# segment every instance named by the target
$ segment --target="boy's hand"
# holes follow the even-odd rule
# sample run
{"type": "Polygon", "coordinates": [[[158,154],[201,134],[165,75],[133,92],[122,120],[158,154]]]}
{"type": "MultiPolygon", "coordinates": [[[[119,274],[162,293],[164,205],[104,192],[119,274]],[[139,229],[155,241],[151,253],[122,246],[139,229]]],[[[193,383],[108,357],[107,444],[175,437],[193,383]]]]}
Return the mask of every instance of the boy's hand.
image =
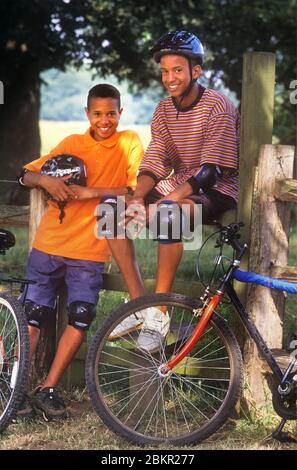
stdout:
{"type": "Polygon", "coordinates": [[[127,213],[129,206],[136,205],[143,206],[143,207],[145,206],[144,202],[144,198],[143,197],[139,197],[131,196],[129,198],[127,194],[127,200],[126,198],[127,206],[126,213],[127,213]]]}
{"type": "Polygon", "coordinates": [[[126,202],[127,206],[124,214],[121,214],[121,218],[123,217],[123,221],[118,224],[121,226],[126,226],[130,225],[134,225],[133,233],[136,237],[142,229],[146,224],[146,209],[144,203],[144,199],[141,197],[135,197],[126,197],[126,202]]]}
{"type": "Polygon", "coordinates": [[[38,185],[44,189],[52,196],[54,200],[62,202],[71,199],[69,198],[74,198],[75,195],[70,186],[68,186],[64,183],[72,176],[68,175],[64,177],[57,177],[51,176],[44,174],[40,174],[40,179],[39,177],[38,185]]]}

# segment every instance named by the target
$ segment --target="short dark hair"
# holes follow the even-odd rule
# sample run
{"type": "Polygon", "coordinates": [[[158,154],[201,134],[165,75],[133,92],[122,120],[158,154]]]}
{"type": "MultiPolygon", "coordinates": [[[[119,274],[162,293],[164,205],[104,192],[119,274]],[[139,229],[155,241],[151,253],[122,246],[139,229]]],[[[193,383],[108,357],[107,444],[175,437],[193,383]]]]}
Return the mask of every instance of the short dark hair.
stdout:
{"type": "Polygon", "coordinates": [[[192,68],[197,65],[201,65],[199,66],[203,67],[203,59],[199,57],[199,58],[194,59],[190,59],[191,67],[192,68]]]}
{"type": "Polygon", "coordinates": [[[121,97],[120,93],[117,88],[116,89],[113,85],[107,84],[97,84],[89,90],[88,96],[87,99],[87,106],[89,109],[90,101],[93,98],[113,98],[117,100],[118,102],[119,110],[121,107],[121,97]]]}

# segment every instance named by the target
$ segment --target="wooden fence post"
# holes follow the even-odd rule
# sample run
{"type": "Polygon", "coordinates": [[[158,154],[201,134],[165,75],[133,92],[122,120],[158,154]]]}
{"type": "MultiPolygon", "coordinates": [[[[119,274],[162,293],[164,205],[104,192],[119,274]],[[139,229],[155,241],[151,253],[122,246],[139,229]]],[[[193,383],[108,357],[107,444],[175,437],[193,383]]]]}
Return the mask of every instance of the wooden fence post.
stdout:
{"type": "MultiPolygon", "coordinates": [[[[35,357],[30,369],[30,387],[33,387],[43,379],[49,369],[55,354],[56,344],[56,320],[53,316],[46,325],[46,328],[41,329],[40,337],[36,352],[35,357]]],[[[39,224],[45,209],[45,202],[43,192],[37,189],[32,189],[30,192],[30,204],[29,227],[29,251],[31,250],[35,235],[39,224]]]]}
{"type": "MultiPolygon", "coordinates": [[[[43,330],[42,328],[40,338],[36,352],[34,362],[31,367],[30,376],[30,385],[33,386],[47,374],[53,360],[56,350],[57,344],[68,322],[66,310],[67,303],[66,298],[66,288],[61,288],[57,300],[56,316],[52,317],[43,330]]],[[[35,235],[45,209],[45,199],[42,191],[36,189],[32,189],[30,195],[29,241],[29,248],[31,250],[35,235]]],[[[75,385],[81,385],[84,381],[84,360],[86,353],[86,342],[84,342],[77,353],[75,358],[66,371],[62,380],[63,385],[68,389],[75,385]]]]}
{"type": "MultiPolygon", "coordinates": [[[[242,240],[250,244],[253,189],[254,173],[258,158],[261,144],[272,144],[275,77],[275,55],[271,53],[261,52],[250,52],[243,55],[243,73],[241,107],[241,126],[240,149],[240,164],[239,168],[240,178],[240,187],[238,207],[238,220],[243,221],[245,225],[242,230],[242,240]]],[[[244,285],[239,285],[238,288],[241,299],[245,301],[246,291],[244,285]]],[[[243,269],[248,269],[248,255],[242,261],[241,265],[243,269]]]]}
{"type": "MultiPolygon", "coordinates": [[[[252,212],[250,253],[249,260],[250,269],[264,275],[271,275],[273,270],[274,266],[286,266],[288,259],[288,245],[290,225],[290,204],[275,199],[275,179],[292,178],[293,174],[294,152],[294,147],[279,145],[262,145],[260,151],[259,160],[255,179],[252,212]]],[[[270,348],[282,348],[283,323],[285,297],[281,291],[274,291],[255,284],[249,289],[247,308],[261,334],[270,348]]],[[[247,396],[252,398],[257,404],[263,404],[265,400],[265,389],[261,367],[261,363],[254,343],[248,337],[245,347],[245,364],[249,389],[247,396]]]]}
{"type": "Polygon", "coordinates": [[[35,189],[30,189],[30,205],[29,210],[30,208],[29,217],[29,250],[31,250],[32,246],[35,236],[36,232],[42,217],[45,210],[45,199],[43,194],[41,190],[35,189]]]}

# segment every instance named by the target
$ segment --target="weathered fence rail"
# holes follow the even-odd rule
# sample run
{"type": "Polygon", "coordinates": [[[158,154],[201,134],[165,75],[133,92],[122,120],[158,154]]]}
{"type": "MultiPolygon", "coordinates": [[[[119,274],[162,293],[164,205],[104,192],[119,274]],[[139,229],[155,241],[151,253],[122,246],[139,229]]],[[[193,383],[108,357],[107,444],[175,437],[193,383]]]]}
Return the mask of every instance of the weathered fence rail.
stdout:
{"type": "Polygon", "coordinates": [[[0,204],[0,221],[2,227],[9,226],[15,226],[19,227],[24,226],[28,226],[29,222],[29,213],[30,211],[29,206],[16,206],[10,205],[0,204]]]}

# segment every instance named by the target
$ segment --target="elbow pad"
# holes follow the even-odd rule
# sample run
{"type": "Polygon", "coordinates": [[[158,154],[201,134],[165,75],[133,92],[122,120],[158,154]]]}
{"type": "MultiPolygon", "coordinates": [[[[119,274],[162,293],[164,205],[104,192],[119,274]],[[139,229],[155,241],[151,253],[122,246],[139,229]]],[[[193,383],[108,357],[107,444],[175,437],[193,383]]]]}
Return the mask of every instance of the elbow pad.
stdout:
{"type": "Polygon", "coordinates": [[[194,194],[198,194],[202,191],[202,192],[206,192],[214,186],[216,182],[218,177],[222,172],[219,166],[211,164],[205,164],[201,166],[201,167],[197,175],[190,178],[187,182],[191,185],[194,194]]]}

